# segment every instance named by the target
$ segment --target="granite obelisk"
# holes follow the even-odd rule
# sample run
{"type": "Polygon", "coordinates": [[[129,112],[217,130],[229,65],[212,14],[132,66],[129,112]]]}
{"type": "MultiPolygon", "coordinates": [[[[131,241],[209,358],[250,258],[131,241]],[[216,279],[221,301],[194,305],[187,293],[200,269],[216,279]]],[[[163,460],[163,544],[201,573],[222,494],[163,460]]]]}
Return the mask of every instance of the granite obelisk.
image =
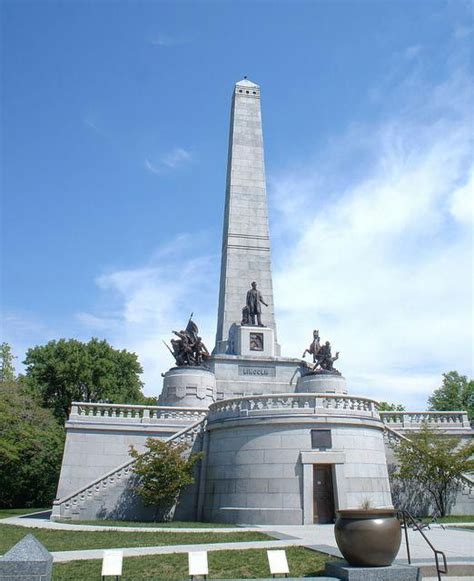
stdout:
{"type": "Polygon", "coordinates": [[[276,328],[275,323],[266,188],[260,96],[260,87],[246,78],[236,83],[233,94],[230,127],[223,238],[219,303],[215,353],[224,353],[228,351],[229,331],[234,324],[240,323],[246,295],[251,283],[255,281],[268,306],[262,309],[262,320],[265,326],[273,330],[275,345],[274,353],[278,354],[279,350],[276,344],[276,328]]]}

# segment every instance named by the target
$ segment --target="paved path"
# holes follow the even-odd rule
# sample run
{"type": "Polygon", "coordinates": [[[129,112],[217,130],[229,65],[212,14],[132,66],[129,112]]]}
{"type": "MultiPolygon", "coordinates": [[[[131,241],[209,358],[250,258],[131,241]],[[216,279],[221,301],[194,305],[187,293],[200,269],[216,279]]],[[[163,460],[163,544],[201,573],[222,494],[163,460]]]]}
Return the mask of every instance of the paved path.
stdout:
{"type": "MultiPolygon", "coordinates": [[[[333,525],[321,525],[219,528],[194,528],[190,529],[138,527],[110,527],[87,525],[77,525],[58,523],[29,515],[28,517],[14,517],[0,520],[0,523],[57,530],[81,530],[85,531],[108,530],[127,532],[190,532],[195,533],[206,532],[227,533],[249,531],[257,531],[264,532],[280,540],[274,541],[247,542],[235,543],[221,543],[202,545],[181,545],[135,548],[124,548],[124,555],[128,556],[185,552],[193,550],[234,550],[254,548],[273,548],[298,545],[310,548],[336,556],[340,556],[335,540],[333,525]]],[[[439,526],[432,526],[430,530],[424,529],[426,535],[434,546],[445,553],[449,563],[465,563],[474,564],[474,531],[459,529],[444,529],[439,526]]],[[[410,530],[409,537],[413,564],[432,564],[434,560],[432,551],[418,532],[410,530]]],[[[84,559],[101,559],[103,554],[102,550],[85,550],[83,551],[67,551],[53,553],[56,562],[84,559]]],[[[396,562],[407,563],[407,558],[404,539],[396,562]]]]}
{"type": "MultiPolygon", "coordinates": [[[[424,529],[426,535],[435,548],[444,552],[449,562],[459,562],[474,563],[474,531],[458,529],[446,529],[432,526],[430,530],[424,529]]],[[[301,545],[311,547],[336,556],[340,554],[335,541],[333,525],[305,525],[303,526],[282,526],[274,527],[273,532],[267,532],[281,539],[299,538],[301,545]]],[[[433,562],[434,558],[432,551],[418,532],[409,530],[409,539],[412,558],[413,562],[433,562]]],[[[402,538],[402,544],[396,560],[401,563],[407,563],[407,556],[404,538],[402,538]]]]}
{"type": "MultiPolygon", "coordinates": [[[[300,545],[299,539],[284,541],[266,541],[225,543],[161,546],[151,547],[123,548],[124,557],[178,553],[186,553],[192,551],[202,551],[237,550],[260,549],[277,549],[300,545]]],[[[51,552],[55,562],[63,562],[90,559],[103,559],[104,549],[98,550],[92,550],[51,552]]]]}
{"type": "Polygon", "coordinates": [[[263,532],[262,527],[207,527],[180,528],[176,527],[138,527],[128,526],[124,527],[116,526],[108,526],[77,524],[60,523],[52,521],[42,515],[50,514],[50,510],[46,513],[37,513],[38,516],[29,515],[27,516],[19,516],[0,519],[0,524],[8,524],[26,527],[31,527],[54,530],[94,531],[144,532],[172,532],[195,533],[224,533],[247,532],[263,532]]]}

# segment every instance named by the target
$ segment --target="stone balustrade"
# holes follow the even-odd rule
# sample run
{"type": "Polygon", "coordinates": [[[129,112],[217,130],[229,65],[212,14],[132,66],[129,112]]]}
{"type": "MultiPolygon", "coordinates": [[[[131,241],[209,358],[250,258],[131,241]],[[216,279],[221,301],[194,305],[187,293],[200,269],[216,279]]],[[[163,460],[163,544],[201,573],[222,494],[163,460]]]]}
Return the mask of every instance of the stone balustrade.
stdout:
{"type": "Polygon", "coordinates": [[[69,419],[70,421],[105,422],[111,422],[115,423],[119,422],[147,424],[160,423],[165,420],[178,421],[195,422],[206,417],[208,409],[204,408],[199,408],[160,406],[131,405],[119,404],[93,403],[73,402],[69,419]]]}
{"type": "Polygon", "coordinates": [[[402,411],[388,412],[381,411],[379,413],[382,420],[387,426],[398,429],[419,429],[422,424],[426,423],[434,428],[449,429],[470,429],[470,424],[467,413],[463,411],[422,412],[406,412],[402,411]]]}
{"type": "Polygon", "coordinates": [[[378,419],[377,402],[369,398],[336,394],[302,394],[293,393],[289,394],[279,394],[256,396],[247,396],[223,400],[212,404],[209,409],[209,421],[259,415],[276,415],[280,414],[303,415],[311,415],[341,413],[345,415],[351,415],[364,416],[378,419]]]}

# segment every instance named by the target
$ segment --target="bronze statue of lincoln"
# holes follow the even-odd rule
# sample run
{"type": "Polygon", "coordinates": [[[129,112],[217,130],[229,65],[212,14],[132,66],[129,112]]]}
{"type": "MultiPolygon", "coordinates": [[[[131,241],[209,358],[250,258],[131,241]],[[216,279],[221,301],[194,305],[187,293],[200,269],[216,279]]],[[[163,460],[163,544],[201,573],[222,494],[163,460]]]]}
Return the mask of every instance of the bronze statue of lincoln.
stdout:
{"type": "Polygon", "coordinates": [[[252,281],[251,285],[251,289],[247,292],[246,301],[246,307],[247,307],[251,325],[255,325],[255,319],[256,317],[258,326],[264,326],[261,320],[261,303],[268,307],[268,304],[264,300],[261,293],[257,288],[257,283],[252,281]]]}

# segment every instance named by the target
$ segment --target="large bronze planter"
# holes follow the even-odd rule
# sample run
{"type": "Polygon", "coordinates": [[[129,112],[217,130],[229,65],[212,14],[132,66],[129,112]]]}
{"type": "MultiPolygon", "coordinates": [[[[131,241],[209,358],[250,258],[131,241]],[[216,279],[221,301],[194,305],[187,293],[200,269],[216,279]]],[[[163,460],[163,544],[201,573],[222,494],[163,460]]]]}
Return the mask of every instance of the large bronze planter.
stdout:
{"type": "Polygon", "coordinates": [[[397,554],[401,543],[401,528],[400,523],[396,517],[396,511],[392,509],[372,509],[366,510],[348,509],[338,511],[338,517],[335,524],[335,535],[337,544],[342,554],[350,565],[370,567],[387,566],[391,565],[397,554]]]}

